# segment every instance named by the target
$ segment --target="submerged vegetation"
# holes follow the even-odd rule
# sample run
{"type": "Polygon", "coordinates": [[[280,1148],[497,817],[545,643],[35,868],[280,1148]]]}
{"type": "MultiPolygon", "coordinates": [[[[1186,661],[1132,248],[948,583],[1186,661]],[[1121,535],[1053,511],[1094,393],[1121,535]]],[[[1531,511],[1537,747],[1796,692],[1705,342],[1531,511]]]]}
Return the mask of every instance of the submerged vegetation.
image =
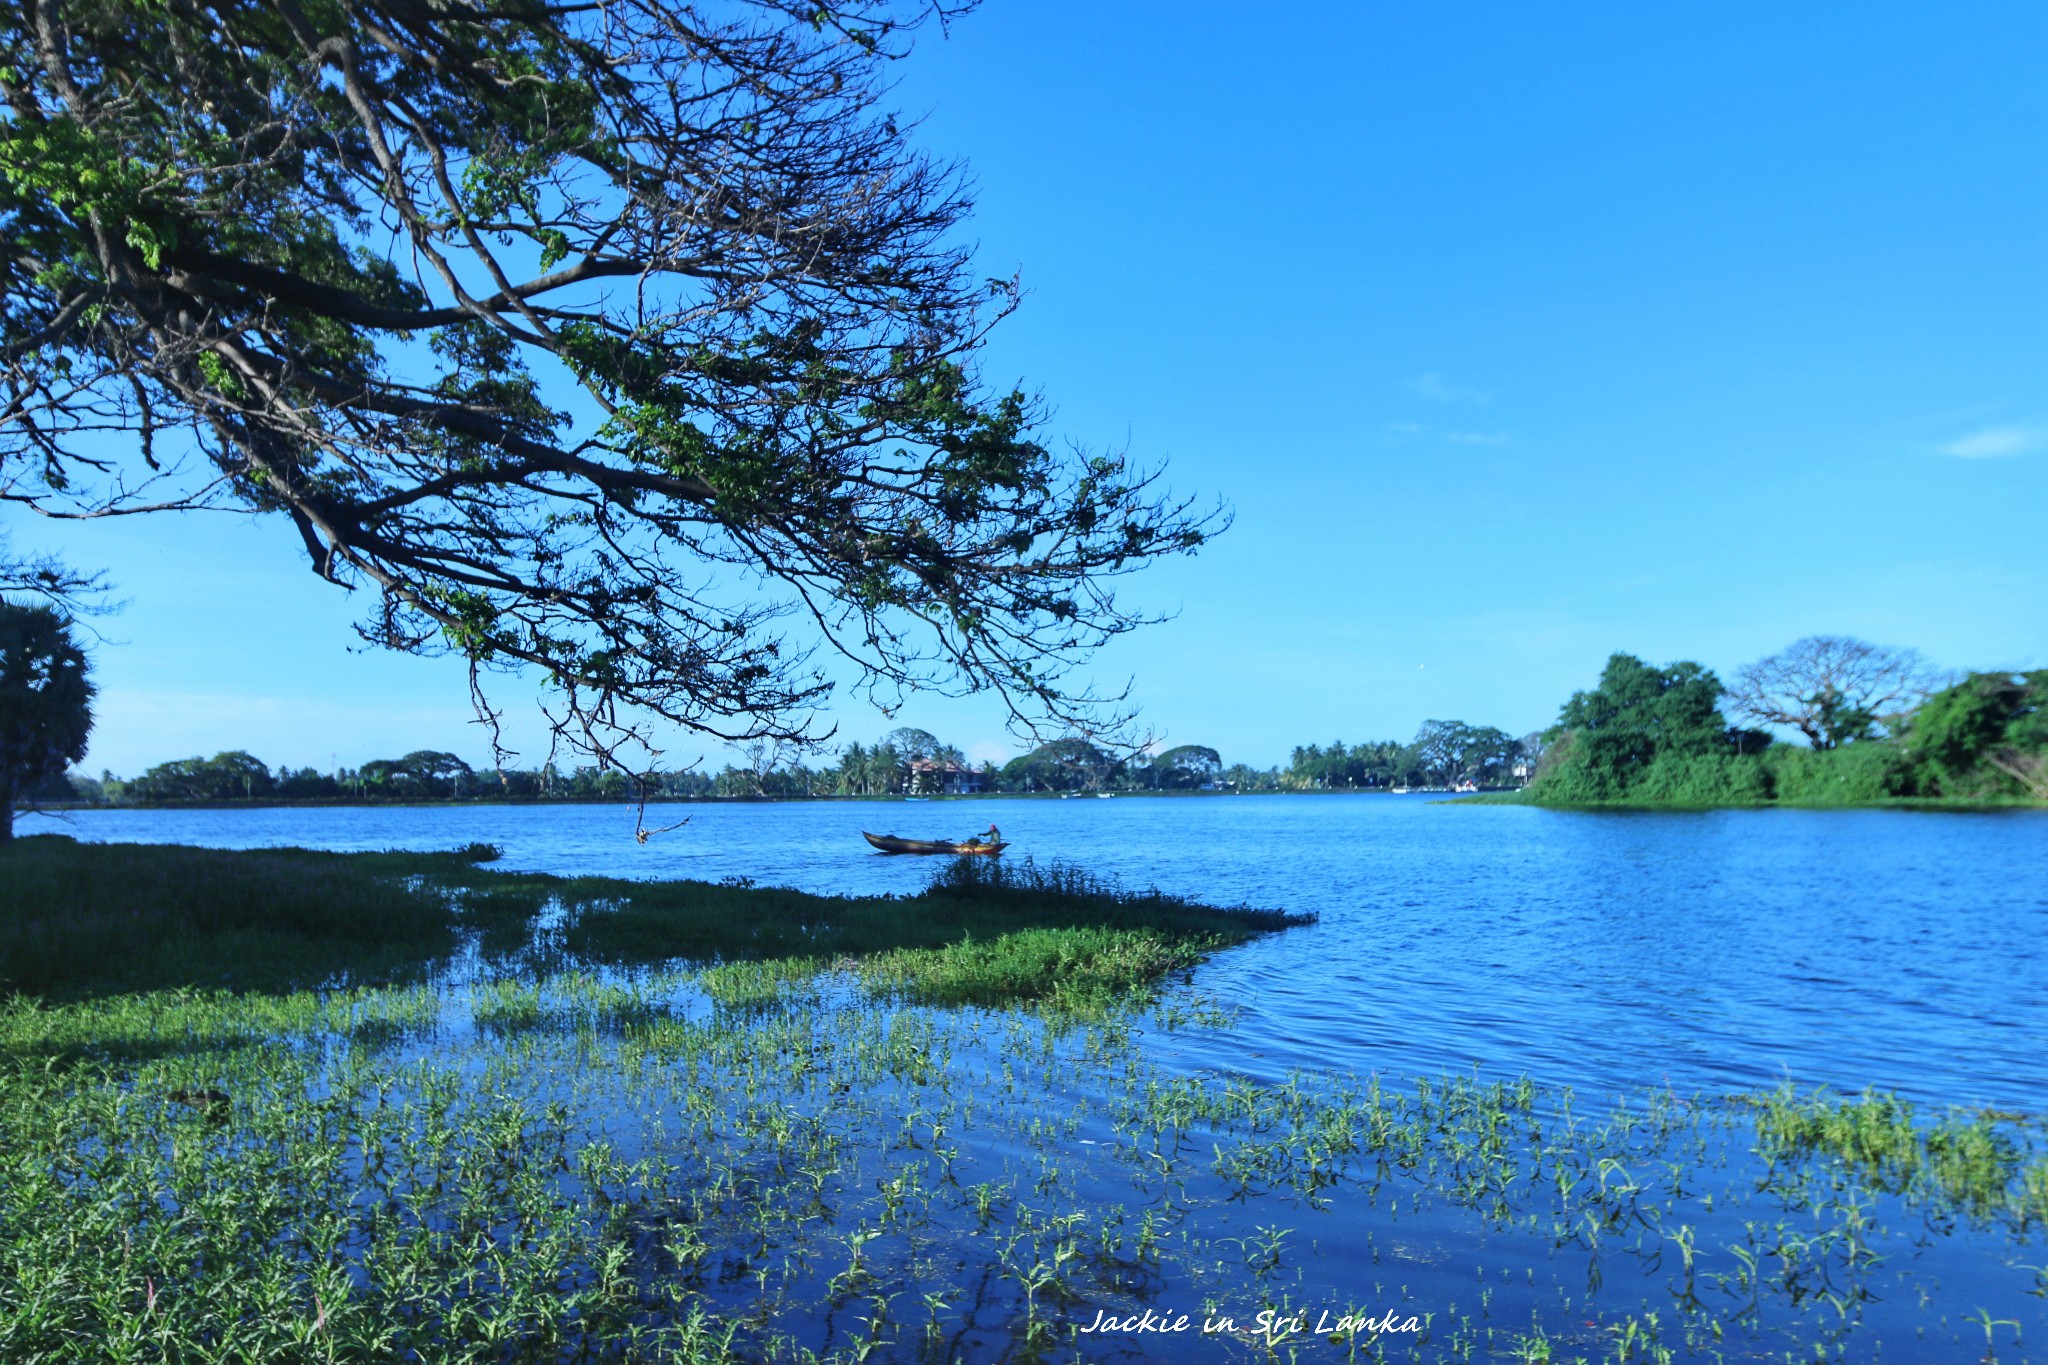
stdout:
{"type": "Polygon", "coordinates": [[[2019,1334],[2041,1330],[2048,1159],[2035,1118],[1915,1110],[1886,1094],[1639,1095],[1595,1104],[1524,1079],[1189,1072],[1164,1062],[1147,1037],[1229,1028],[1232,1010],[1180,980],[1205,954],[1305,920],[1132,893],[1073,872],[961,860],[914,898],[831,898],[750,886],[557,878],[485,867],[491,849],[439,855],[98,847],[36,837],[0,857],[0,896],[15,994],[0,1004],[0,1357],[8,1360],[865,1361],[1176,1359],[1622,1362],[1896,1358],[2024,1360],[2019,1334]],[[1149,1312],[1190,1315],[1183,1336],[1085,1330],[1149,1312]],[[66,894],[104,949],[65,935],[66,894]]]}

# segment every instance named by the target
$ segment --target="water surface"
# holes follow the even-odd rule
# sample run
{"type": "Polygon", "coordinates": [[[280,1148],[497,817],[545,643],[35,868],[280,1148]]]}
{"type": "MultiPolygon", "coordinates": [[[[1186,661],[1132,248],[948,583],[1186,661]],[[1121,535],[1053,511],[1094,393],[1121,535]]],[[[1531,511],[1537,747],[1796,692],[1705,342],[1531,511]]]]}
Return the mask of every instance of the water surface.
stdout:
{"type": "Polygon", "coordinates": [[[1894,1090],[1917,1101],[2040,1112],[2048,1103],[2048,812],[1795,811],[1592,813],[1446,804],[1416,795],[757,803],[657,807],[649,823],[690,815],[688,826],[637,845],[630,810],[612,805],[76,812],[67,822],[24,817],[20,833],[59,830],[84,839],[340,849],[441,848],[481,839],[504,846],[506,867],[647,878],[739,876],[821,892],[914,892],[932,872],[930,860],[871,854],[858,831],[958,837],[996,821],[1018,856],[1071,861],[1127,882],[1214,901],[1317,911],[1322,922],[1223,954],[1200,971],[1197,985],[1246,1008],[1238,1029],[1154,1039],[1167,1063],[1273,1079],[1294,1068],[1417,1074],[1474,1067],[1604,1094],[1667,1084],[1680,1091],[1750,1089],[1780,1082],[1894,1090]]]}

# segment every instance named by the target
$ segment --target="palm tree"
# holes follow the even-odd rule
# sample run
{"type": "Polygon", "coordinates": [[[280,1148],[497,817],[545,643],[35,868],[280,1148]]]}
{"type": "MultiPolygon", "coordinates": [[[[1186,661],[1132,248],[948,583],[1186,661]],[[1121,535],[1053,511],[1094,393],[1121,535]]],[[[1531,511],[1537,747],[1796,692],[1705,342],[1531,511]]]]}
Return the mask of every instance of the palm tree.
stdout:
{"type": "Polygon", "coordinates": [[[863,795],[864,773],[867,758],[866,750],[857,742],[853,742],[843,751],[836,775],[835,788],[838,793],[844,795],[863,795]]]}
{"type": "Polygon", "coordinates": [[[868,769],[869,777],[869,794],[892,794],[901,788],[905,777],[906,762],[894,745],[885,741],[870,752],[868,769]]]}

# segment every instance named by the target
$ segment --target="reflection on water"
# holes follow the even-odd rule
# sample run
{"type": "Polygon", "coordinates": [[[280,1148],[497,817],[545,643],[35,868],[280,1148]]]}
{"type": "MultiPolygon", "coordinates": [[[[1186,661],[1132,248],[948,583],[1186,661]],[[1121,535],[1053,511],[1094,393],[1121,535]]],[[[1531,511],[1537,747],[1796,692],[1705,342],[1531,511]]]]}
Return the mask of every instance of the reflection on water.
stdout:
{"type": "Polygon", "coordinates": [[[1895,811],[1736,811],[1660,814],[1568,813],[1379,796],[1165,799],[771,803],[691,806],[688,826],[638,846],[629,809],[613,806],[362,808],[78,812],[68,824],[27,816],[21,834],[58,829],[86,839],[349,849],[501,843],[507,867],[652,878],[741,876],[823,892],[913,892],[932,871],[929,861],[871,854],[859,831],[957,837],[998,822],[1017,856],[1069,860],[1129,882],[1216,901],[1319,911],[1323,922],[1226,953],[1201,971],[1202,987],[1248,1007],[1239,1029],[1157,1041],[1165,1063],[1273,1079],[1296,1067],[1411,1075],[1473,1066],[1608,1094],[1668,1081],[1679,1089],[1751,1089],[1780,1081],[1892,1089],[1923,1102],[2040,1111],[2048,1089],[2048,954],[2048,812],[1960,814],[1895,811]]]}

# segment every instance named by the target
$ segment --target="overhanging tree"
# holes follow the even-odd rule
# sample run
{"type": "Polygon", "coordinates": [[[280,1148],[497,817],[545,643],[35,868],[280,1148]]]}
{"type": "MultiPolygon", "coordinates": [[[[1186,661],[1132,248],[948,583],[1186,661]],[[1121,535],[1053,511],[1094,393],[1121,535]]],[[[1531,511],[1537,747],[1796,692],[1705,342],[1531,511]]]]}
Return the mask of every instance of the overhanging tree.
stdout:
{"type": "Polygon", "coordinates": [[[66,771],[67,766],[83,758],[92,721],[90,705],[93,694],[86,656],[73,639],[67,619],[51,607],[0,602],[0,845],[12,841],[15,802],[66,771]]]}
{"type": "Polygon", "coordinates": [[[832,651],[886,704],[912,687],[999,691],[1019,720],[1099,728],[1117,709],[1068,681],[1091,649],[1142,621],[1116,601],[1112,580],[1160,555],[1193,551],[1221,524],[1119,456],[1051,449],[1033,395],[982,381],[975,360],[989,326],[1015,304],[1014,283],[980,277],[954,234],[969,208],[959,171],[920,154],[884,106],[883,70],[920,14],[873,5],[419,0],[23,0],[0,20],[0,496],[64,517],[212,506],[288,520],[321,577],[371,594],[365,636],[403,652],[454,651],[478,668],[536,666],[557,688],[559,728],[607,757],[652,716],[728,740],[816,738],[832,651]]]}

